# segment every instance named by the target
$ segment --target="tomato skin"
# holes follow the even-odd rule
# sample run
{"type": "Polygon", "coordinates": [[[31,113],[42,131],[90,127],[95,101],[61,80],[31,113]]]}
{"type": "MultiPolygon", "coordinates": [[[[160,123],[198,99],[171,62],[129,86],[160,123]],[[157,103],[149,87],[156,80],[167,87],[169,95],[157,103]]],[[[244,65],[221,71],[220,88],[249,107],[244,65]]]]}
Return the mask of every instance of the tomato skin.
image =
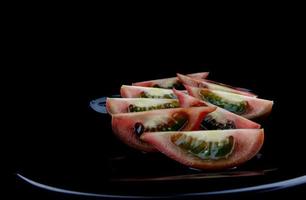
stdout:
{"type": "MultiPolygon", "coordinates": [[[[212,113],[207,115],[213,115],[213,113],[214,113],[222,119],[221,121],[225,120],[229,120],[233,122],[234,122],[235,126],[237,129],[246,128],[253,128],[257,129],[261,127],[261,125],[245,118],[230,112],[226,110],[219,107],[212,113]]],[[[173,89],[174,93],[178,98],[181,107],[189,107],[208,106],[213,104],[207,103],[194,97],[177,90],[173,89]]]]}
{"type": "Polygon", "coordinates": [[[106,101],[106,109],[109,114],[124,113],[128,111],[127,109],[128,107],[128,103],[120,100],[117,101],[113,98],[107,98],[106,101]]]}
{"type": "Polygon", "coordinates": [[[134,128],[136,121],[131,120],[127,118],[129,116],[123,116],[113,115],[112,120],[112,127],[113,131],[118,138],[126,144],[134,148],[147,152],[155,152],[157,151],[154,147],[147,143],[142,141],[138,137],[134,132],[134,128]]]}
{"type": "Polygon", "coordinates": [[[217,107],[205,107],[183,108],[179,108],[159,110],[148,111],[136,113],[132,113],[112,114],[112,127],[113,131],[118,138],[128,145],[132,147],[140,150],[149,152],[156,151],[155,148],[147,144],[140,140],[139,136],[136,135],[135,130],[135,124],[140,123],[145,125],[151,122],[156,120],[160,120],[161,116],[167,119],[174,115],[173,114],[182,112],[188,115],[188,123],[184,126],[182,130],[199,130],[200,125],[202,121],[208,113],[213,112],[217,107]]]}
{"type": "Polygon", "coordinates": [[[203,79],[198,79],[186,76],[181,74],[177,74],[178,79],[185,85],[187,85],[195,87],[211,89],[217,90],[234,93],[246,96],[255,97],[257,97],[257,95],[250,92],[246,91],[246,89],[242,89],[234,87],[220,83],[207,80],[203,79]]]}
{"type": "Polygon", "coordinates": [[[181,107],[193,107],[204,106],[208,106],[208,103],[205,102],[201,100],[187,94],[182,92],[175,89],[173,89],[174,94],[176,95],[179,101],[181,107]]]}
{"type": "MultiPolygon", "coordinates": [[[[175,134],[180,132],[157,132],[153,134],[149,132],[145,133],[141,136],[141,139],[152,145],[162,153],[184,165],[186,165],[195,168],[207,170],[217,170],[226,169],[238,166],[249,160],[257,154],[261,148],[263,144],[264,140],[264,133],[263,129],[233,129],[231,130],[218,130],[230,136],[233,136],[235,140],[234,150],[228,158],[217,160],[202,160],[197,157],[193,156],[171,142],[171,135],[175,134]]],[[[203,132],[204,135],[206,131],[196,131],[199,132],[203,132]]]]}

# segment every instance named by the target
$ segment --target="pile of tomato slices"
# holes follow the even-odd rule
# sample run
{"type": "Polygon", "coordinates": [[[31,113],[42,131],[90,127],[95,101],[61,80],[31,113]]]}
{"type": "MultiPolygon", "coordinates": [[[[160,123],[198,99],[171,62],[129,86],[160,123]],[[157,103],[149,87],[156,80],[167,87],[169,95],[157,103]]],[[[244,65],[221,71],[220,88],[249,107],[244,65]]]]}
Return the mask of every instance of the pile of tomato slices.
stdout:
{"type": "Polygon", "coordinates": [[[169,78],[133,83],[131,86],[127,85],[122,85],[120,92],[122,98],[107,98],[106,105],[107,111],[112,117],[112,128],[117,137],[129,146],[145,152],[160,152],[184,165],[200,169],[210,170],[223,169],[235,167],[249,160],[257,154],[263,145],[264,139],[264,132],[261,125],[251,120],[266,117],[270,114],[273,105],[273,101],[258,98],[256,94],[252,93],[248,90],[243,88],[234,87],[206,79],[210,73],[206,72],[187,74],[188,75],[177,74],[177,77],[169,78]]]}

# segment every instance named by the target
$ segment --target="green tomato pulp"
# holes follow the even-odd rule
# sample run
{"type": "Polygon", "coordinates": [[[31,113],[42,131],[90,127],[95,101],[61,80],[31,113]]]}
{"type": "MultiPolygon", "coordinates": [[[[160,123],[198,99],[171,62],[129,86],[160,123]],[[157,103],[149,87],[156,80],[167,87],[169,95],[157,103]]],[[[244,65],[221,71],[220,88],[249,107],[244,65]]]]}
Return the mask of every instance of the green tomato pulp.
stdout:
{"type": "Polygon", "coordinates": [[[177,108],[179,107],[179,103],[174,101],[170,103],[159,104],[154,106],[145,107],[137,106],[133,104],[130,104],[128,107],[128,112],[138,112],[154,110],[160,109],[177,108]]]}
{"type": "Polygon", "coordinates": [[[152,95],[146,92],[142,92],[139,97],[142,98],[157,98],[172,99],[176,99],[176,96],[173,94],[156,95],[152,95]]]}
{"type": "Polygon", "coordinates": [[[235,129],[236,127],[235,122],[230,120],[226,120],[226,122],[219,122],[218,119],[214,119],[212,115],[208,114],[205,118],[201,123],[201,129],[206,130],[218,130],[231,129],[235,129]]]}
{"type": "Polygon", "coordinates": [[[182,112],[176,112],[178,113],[174,113],[167,121],[167,122],[159,124],[154,127],[145,127],[145,132],[149,132],[166,131],[179,131],[183,129],[188,123],[188,116],[186,113],[182,112]]]}
{"type": "Polygon", "coordinates": [[[171,139],[173,143],[185,151],[201,159],[206,160],[215,160],[224,159],[230,156],[233,151],[234,147],[234,140],[233,136],[230,136],[223,140],[218,142],[207,141],[199,140],[190,136],[187,136],[182,133],[178,133],[178,134],[172,136],[171,139]]]}
{"type": "Polygon", "coordinates": [[[200,93],[201,98],[204,100],[209,102],[210,103],[225,109],[229,111],[239,115],[244,114],[247,110],[248,105],[247,101],[241,101],[237,103],[230,102],[223,98],[217,95],[212,92],[204,90],[201,90],[200,93]]]}

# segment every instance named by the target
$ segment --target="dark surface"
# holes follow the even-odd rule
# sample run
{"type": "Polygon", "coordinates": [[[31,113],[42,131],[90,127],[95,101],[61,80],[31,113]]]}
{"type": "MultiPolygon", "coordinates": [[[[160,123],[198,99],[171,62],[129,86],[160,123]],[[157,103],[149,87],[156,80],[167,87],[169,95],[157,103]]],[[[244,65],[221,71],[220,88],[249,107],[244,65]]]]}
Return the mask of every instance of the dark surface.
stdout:
{"type": "MultiPolygon", "coordinates": [[[[13,119],[11,126],[15,150],[11,156],[14,166],[11,174],[14,180],[17,195],[31,197],[63,199],[72,198],[34,188],[15,177],[15,173],[20,173],[36,181],[63,188],[81,191],[101,193],[162,195],[189,192],[211,191],[217,189],[236,188],[272,182],[305,175],[305,165],[302,161],[305,156],[304,118],[298,114],[305,113],[304,100],[298,96],[303,91],[303,83],[305,76],[300,67],[305,65],[300,52],[293,44],[299,42],[294,36],[289,40],[280,36],[278,30],[266,30],[265,34],[258,34],[254,37],[246,34],[232,35],[230,31],[224,36],[214,38],[202,35],[208,42],[199,41],[192,37],[185,43],[175,34],[157,34],[161,37],[142,38],[129,33],[122,34],[109,31],[104,36],[88,27],[89,34],[81,35],[78,29],[64,26],[58,31],[43,27],[39,33],[16,38],[18,45],[18,55],[12,59],[12,71],[14,83],[9,92],[17,109],[12,111],[9,117],[13,119]],[[261,97],[275,101],[272,113],[262,125],[265,129],[266,139],[261,153],[262,157],[252,160],[234,171],[249,171],[256,172],[267,169],[277,169],[263,175],[246,177],[211,178],[207,179],[157,182],[147,181],[140,183],[135,181],[127,182],[120,182],[112,180],[119,178],[138,178],[159,177],[201,173],[187,168],[160,155],[145,155],[127,147],[115,138],[111,132],[109,117],[95,112],[89,108],[89,101],[100,97],[117,94],[121,85],[139,81],[174,76],[176,72],[185,73],[199,72],[200,71],[210,71],[210,79],[232,85],[251,89],[261,97]]],[[[270,192],[257,195],[270,197],[276,195],[304,193],[305,187],[301,186],[281,191],[270,192]]],[[[24,30],[33,30],[28,25],[24,30]]]]}
{"type": "MultiPolygon", "coordinates": [[[[299,87],[292,82],[285,82],[287,76],[296,76],[296,72],[283,70],[267,71],[265,64],[242,63],[237,65],[231,63],[209,64],[170,64],[132,63],[126,62],[126,70],[120,70],[116,64],[105,65],[91,69],[89,63],[87,67],[62,71],[58,68],[47,70],[39,76],[34,78],[31,84],[27,84],[26,97],[22,102],[24,111],[18,116],[23,121],[17,127],[21,131],[16,141],[18,149],[16,157],[16,172],[34,180],[49,185],[78,191],[111,194],[136,195],[166,195],[195,192],[201,192],[244,187],[284,180],[300,176],[305,174],[305,166],[300,160],[304,157],[302,125],[302,119],[293,117],[297,112],[296,108],[300,101],[292,103],[292,97],[299,87]],[[198,179],[203,173],[185,167],[161,155],[147,155],[129,148],[116,139],[112,133],[109,116],[97,113],[89,107],[89,102],[93,99],[118,93],[121,84],[129,84],[136,81],[172,76],[177,72],[186,73],[199,71],[211,71],[210,79],[234,85],[250,88],[261,97],[276,101],[272,113],[266,120],[261,121],[266,137],[260,158],[256,158],[242,166],[233,170],[234,175],[227,171],[215,174],[227,176],[214,179],[213,174],[204,172],[204,176],[209,178],[198,179]],[[183,175],[191,175],[199,173],[199,176],[184,177],[179,180],[174,180],[183,175]],[[166,181],[152,181],[151,178],[162,178],[167,176],[166,181]],[[273,170],[263,174],[262,170],[273,170]],[[237,177],[236,173],[247,176],[237,177]],[[293,127],[292,124],[301,124],[293,127]],[[108,69],[107,73],[103,67],[108,69]]],[[[28,195],[50,195],[26,185],[18,179],[17,190],[28,195]]]]}

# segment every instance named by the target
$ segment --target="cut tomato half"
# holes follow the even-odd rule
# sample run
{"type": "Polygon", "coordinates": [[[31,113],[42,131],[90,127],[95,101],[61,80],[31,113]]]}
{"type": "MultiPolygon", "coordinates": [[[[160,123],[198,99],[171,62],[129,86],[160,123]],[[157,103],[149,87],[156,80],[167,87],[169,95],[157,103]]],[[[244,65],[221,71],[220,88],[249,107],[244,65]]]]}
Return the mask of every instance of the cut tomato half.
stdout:
{"type": "MultiPolygon", "coordinates": [[[[133,83],[132,85],[136,86],[153,87],[160,88],[173,89],[171,88],[181,89],[183,88],[181,83],[176,76],[172,78],[168,78],[153,80],[146,81],[133,83]]],[[[199,79],[203,79],[208,77],[209,72],[202,72],[198,73],[188,74],[187,76],[199,79]]]]}
{"type": "Polygon", "coordinates": [[[198,79],[186,76],[181,74],[177,74],[178,79],[182,82],[182,84],[191,86],[195,87],[204,88],[215,90],[223,91],[248,96],[254,97],[258,96],[248,91],[246,91],[246,89],[241,90],[241,89],[227,85],[220,83],[209,81],[208,81],[204,79],[198,79]]]}
{"type": "Polygon", "coordinates": [[[122,85],[121,88],[120,93],[122,97],[127,98],[156,98],[171,99],[175,99],[176,97],[171,89],[166,89],[156,88],[137,86],[132,86],[122,85]]]}
{"type": "Polygon", "coordinates": [[[134,112],[140,112],[152,110],[163,109],[176,108],[180,107],[179,103],[177,99],[160,99],[140,98],[107,98],[106,103],[106,108],[109,114],[127,113],[134,112]]]}
{"type": "Polygon", "coordinates": [[[153,146],[161,152],[171,158],[185,165],[195,168],[210,170],[217,170],[230,168],[238,166],[254,157],[258,153],[262,146],[264,141],[264,133],[263,129],[232,129],[230,130],[220,130],[200,131],[178,132],[158,132],[152,133],[148,132],[143,134],[141,137],[142,140],[153,146]]]}
{"type": "Polygon", "coordinates": [[[226,92],[222,91],[212,90],[204,88],[200,88],[184,85],[190,95],[194,97],[222,108],[241,116],[250,119],[266,116],[272,111],[273,101],[258,98],[247,96],[226,92]]]}
{"type": "MultiPolygon", "coordinates": [[[[201,128],[205,130],[224,129],[241,129],[260,128],[260,124],[254,122],[245,118],[228,111],[220,107],[219,107],[213,112],[208,114],[204,119],[201,124],[201,128]]],[[[180,106],[183,107],[189,107],[206,106],[213,105],[211,104],[203,101],[182,92],[177,90],[173,89],[174,93],[177,97],[179,101],[180,106]]]]}
{"type": "Polygon", "coordinates": [[[217,107],[194,107],[192,108],[179,108],[159,110],[148,111],[144,112],[132,113],[128,113],[116,114],[112,115],[112,124],[113,132],[125,143],[132,147],[145,151],[154,151],[155,148],[139,139],[143,132],[170,131],[197,130],[199,130],[200,124],[207,114],[215,110],[217,107]]]}

